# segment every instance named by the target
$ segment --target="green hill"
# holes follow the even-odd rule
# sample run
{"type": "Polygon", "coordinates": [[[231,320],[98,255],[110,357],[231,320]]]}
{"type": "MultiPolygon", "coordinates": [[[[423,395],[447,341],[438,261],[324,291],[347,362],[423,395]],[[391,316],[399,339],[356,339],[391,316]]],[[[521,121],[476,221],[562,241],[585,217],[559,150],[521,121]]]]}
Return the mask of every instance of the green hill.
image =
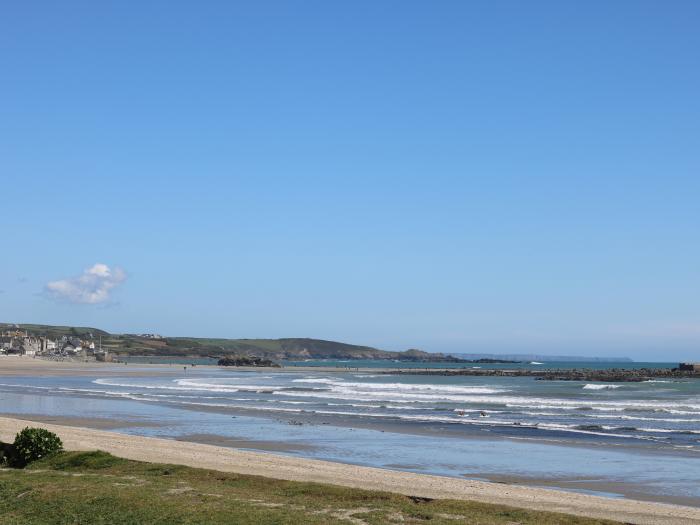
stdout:
{"type": "Polygon", "coordinates": [[[332,341],[306,338],[258,339],[241,339],[166,337],[156,339],[134,334],[111,334],[106,331],[90,327],[78,327],[29,324],[0,324],[0,330],[17,329],[28,332],[33,335],[57,338],[64,336],[75,336],[84,339],[92,339],[97,344],[100,339],[103,348],[118,355],[147,356],[182,356],[195,357],[204,356],[219,357],[229,355],[242,355],[276,360],[289,359],[378,359],[406,361],[459,361],[454,357],[412,349],[402,352],[386,351],[371,347],[332,341]]]}

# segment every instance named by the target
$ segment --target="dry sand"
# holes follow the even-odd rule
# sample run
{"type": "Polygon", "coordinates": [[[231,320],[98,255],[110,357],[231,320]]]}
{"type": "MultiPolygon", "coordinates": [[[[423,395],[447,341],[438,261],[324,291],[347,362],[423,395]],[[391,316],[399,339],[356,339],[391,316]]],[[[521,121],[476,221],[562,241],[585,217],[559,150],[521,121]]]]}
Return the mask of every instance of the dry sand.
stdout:
{"type": "Polygon", "coordinates": [[[51,361],[43,359],[20,356],[0,356],[0,376],[28,376],[41,377],[93,375],[97,373],[107,375],[122,375],[140,376],[182,374],[183,370],[182,365],[130,365],[115,363],[105,363],[92,361],[88,362],[74,361],[51,361]]]}
{"type": "MultiPolygon", "coordinates": [[[[278,479],[319,482],[366,489],[386,491],[421,497],[459,499],[501,504],[529,509],[559,512],[591,517],[612,519],[634,524],[700,524],[700,509],[696,508],[623,499],[612,499],[546,489],[517,486],[403,472],[382,469],[245,451],[215,446],[162,439],[133,436],[99,430],[44,424],[44,427],[59,434],[68,450],[103,450],[118,456],[141,461],[178,464],[229,472],[258,475],[278,479]]],[[[24,420],[0,417],[0,440],[11,441],[18,430],[35,424],[24,420]]]]}

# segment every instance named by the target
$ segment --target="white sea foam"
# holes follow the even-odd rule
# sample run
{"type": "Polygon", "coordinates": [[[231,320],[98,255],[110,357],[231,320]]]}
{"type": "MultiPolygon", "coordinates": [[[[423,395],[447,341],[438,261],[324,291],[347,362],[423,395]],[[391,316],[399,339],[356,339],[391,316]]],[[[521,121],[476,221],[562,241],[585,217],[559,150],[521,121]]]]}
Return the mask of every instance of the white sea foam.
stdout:
{"type": "Polygon", "coordinates": [[[306,378],[302,380],[294,380],[295,383],[317,383],[326,385],[329,390],[321,389],[307,391],[291,390],[287,387],[279,385],[222,384],[213,379],[179,379],[170,384],[146,383],[114,379],[96,379],[94,383],[106,386],[119,387],[131,389],[164,390],[222,393],[248,392],[261,393],[271,393],[275,395],[305,399],[333,399],[374,405],[378,407],[391,404],[399,408],[403,405],[452,402],[480,409],[496,406],[542,412],[580,410],[591,410],[609,412],[621,412],[630,410],[662,412],[677,415],[700,416],[700,404],[685,400],[681,403],[676,400],[672,409],[668,401],[654,400],[600,400],[501,395],[509,390],[488,386],[474,386],[386,383],[346,382],[333,378],[306,378]]]}
{"type": "Polygon", "coordinates": [[[694,418],[695,419],[679,418],[660,418],[637,416],[614,414],[609,415],[599,414],[577,414],[576,417],[582,417],[602,419],[617,419],[635,421],[646,421],[669,422],[681,423],[686,422],[700,423],[700,419],[694,418]]]}
{"type": "MultiPolygon", "coordinates": [[[[300,392],[287,390],[274,392],[273,395],[295,397],[310,397],[324,399],[347,400],[351,401],[395,403],[417,403],[432,404],[446,402],[469,403],[471,401],[470,397],[477,397],[479,396],[456,395],[427,394],[392,392],[361,392],[356,390],[335,388],[337,389],[321,392],[300,392]]],[[[494,403],[491,401],[486,401],[486,403],[494,403]]]]}
{"type": "MultiPolygon", "coordinates": [[[[572,384],[563,389],[533,389],[558,393],[551,397],[528,395],[519,383],[492,380],[489,384],[466,384],[460,381],[455,384],[441,384],[397,382],[397,376],[390,382],[361,381],[360,375],[345,376],[350,382],[334,376],[272,375],[265,382],[260,376],[192,377],[170,380],[147,378],[99,378],[92,383],[109,387],[104,390],[60,387],[67,393],[75,392],[87,395],[120,396],[141,401],[161,401],[204,407],[381,418],[408,421],[518,427],[596,435],[654,440],[653,434],[700,433],[700,398],[687,396],[659,397],[641,400],[655,390],[650,387],[644,394],[633,388],[626,388],[613,396],[594,395],[574,392],[580,385],[572,384]],[[243,398],[225,395],[229,393],[245,393],[243,398]],[[686,426],[694,430],[673,429],[677,426],[686,426]],[[493,417],[479,418],[482,411],[493,417]],[[585,425],[586,420],[594,424],[600,421],[602,425],[585,425]],[[631,426],[625,429],[623,421],[629,421],[631,426]],[[122,393],[114,388],[129,390],[122,393]],[[650,425],[638,429],[636,425],[650,425]]],[[[613,390],[626,385],[593,384],[583,385],[584,390],[613,390]]],[[[8,385],[18,389],[22,385],[8,385]]]]}
{"type": "Polygon", "coordinates": [[[417,392],[457,394],[490,394],[508,392],[508,389],[479,386],[461,386],[447,385],[425,384],[388,383],[348,382],[344,381],[320,378],[295,379],[293,382],[314,383],[326,384],[334,388],[347,390],[352,389],[362,392],[386,391],[407,392],[417,392]]]}
{"type": "Polygon", "coordinates": [[[180,379],[173,381],[180,386],[186,387],[198,390],[223,391],[224,392],[229,390],[234,391],[243,391],[270,392],[285,388],[282,386],[258,385],[244,384],[246,383],[229,385],[229,384],[214,383],[208,382],[211,379],[198,381],[196,380],[180,379]]]}
{"type": "Polygon", "coordinates": [[[444,416],[402,415],[387,413],[370,413],[335,410],[315,410],[287,409],[279,407],[257,407],[210,403],[188,403],[182,402],[182,404],[188,404],[211,407],[221,407],[237,409],[247,409],[295,413],[303,413],[323,415],[336,415],[362,417],[378,419],[390,419],[407,421],[441,423],[469,425],[513,427],[546,430],[553,430],[574,433],[595,435],[624,438],[635,438],[628,434],[621,434],[608,431],[617,429],[615,427],[600,427],[601,431],[591,430],[580,428],[576,425],[551,424],[529,421],[513,421],[457,417],[444,416]]]}
{"type": "Polygon", "coordinates": [[[644,432],[657,433],[675,433],[696,434],[700,434],[700,431],[695,430],[691,430],[681,429],[683,430],[675,429],[671,429],[649,428],[637,428],[636,430],[644,432]]]}
{"type": "Polygon", "coordinates": [[[108,386],[154,390],[198,391],[228,393],[243,392],[272,393],[274,390],[284,388],[280,386],[270,386],[242,384],[238,385],[227,385],[223,384],[199,382],[183,379],[174,380],[175,386],[164,384],[125,383],[108,379],[96,379],[92,383],[108,386]]]}
{"type": "Polygon", "coordinates": [[[453,402],[465,405],[474,405],[474,409],[497,406],[505,406],[509,408],[544,411],[553,410],[563,411],[578,410],[590,410],[620,412],[628,410],[641,411],[655,411],[694,415],[700,415],[700,404],[685,402],[673,409],[669,408],[669,402],[658,400],[604,400],[549,398],[522,396],[490,395],[471,395],[467,394],[451,395],[435,393],[423,393],[380,391],[363,391],[351,388],[333,387],[330,391],[313,392],[277,391],[275,395],[298,397],[309,397],[346,400],[358,402],[376,402],[432,404],[446,402],[453,402]]]}
{"type": "Polygon", "coordinates": [[[315,384],[313,383],[324,384],[334,384],[342,380],[338,378],[336,379],[324,378],[306,377],[308,378],[295,379],[291,382],[296,383],[310,383],[315,384]]]}
{"type": "MultiPolygon", "coordinates": [[[[668,408],[669,402],[656,400],[612,400],[602,399],[598,400],[580,399],[574,399],[527,397],[494,396],[483,400],[491,399],[492,402],[503,402],[510,407],[527,408],[564,409],[562,408],[620,411],[633,409],[646,410],[670,411],[675,410],[668,408]]],[[[678,401],[674,401],[674,405],[694,411],[678,413],[700,413],[700,404],[683,402],[680,406],[678,401]]]]}
{"type": "Polygon", "coordinates": [[[0,386],[16,388],[26,388],[30,389],[47,390],[52,390],[54,387],[37,386],[33,385],[14,384],[10,384],[0,383],[0,386]]]}
{"type": "Polygon", "coordinates": [[[461,408],[459,408],[452,410],[456,413],[473,413],[478,414],[482,412],[485,413],[489,414],[498,413],[502,413],[502,411],[494,410],[483,409],[465,408],[459,409],[461,408]]]}

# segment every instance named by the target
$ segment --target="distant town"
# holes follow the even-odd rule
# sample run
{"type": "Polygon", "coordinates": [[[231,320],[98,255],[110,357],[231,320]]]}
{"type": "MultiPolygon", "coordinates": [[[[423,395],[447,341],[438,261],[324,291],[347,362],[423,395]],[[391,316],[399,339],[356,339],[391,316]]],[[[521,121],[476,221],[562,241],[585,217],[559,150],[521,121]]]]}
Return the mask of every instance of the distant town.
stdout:
{"type": "Polygon", "coordinates": [[[93,333],[85,334],[81,337],[66,335],[54,339],[44,336],[31,335],[28,330],[23,330],[16,324],[13,328],[3,331],[0,336],[0,354],[9,355],[21,355],[33,357],[39,356],[50,359],[62,360],[73,358],[108,362],[112,360],[109,352],[101,347],[99,338],[96,343],[93,333]]]}

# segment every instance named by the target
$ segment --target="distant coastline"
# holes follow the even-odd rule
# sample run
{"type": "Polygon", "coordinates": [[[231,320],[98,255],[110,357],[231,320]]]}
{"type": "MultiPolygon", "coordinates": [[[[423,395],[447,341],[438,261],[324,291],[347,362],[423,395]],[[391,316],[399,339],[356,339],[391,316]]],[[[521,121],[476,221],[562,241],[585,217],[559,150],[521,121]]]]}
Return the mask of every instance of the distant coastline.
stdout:
{"type": "Polygon", "coordinates": [[[567,355],[520,354],[516,354],[460,353],[452,353],[456,357],[472,360],[477,359],[494,359],[505,360],[513,362],[580,362],[603,363],[614,363],[635,362],[630,357],[594,357],[567,355]]]}
{"type": "MultiPolygon", "coordinates": [[[[577,362],[608,363],[634,362],[627,357],[615,358],[564,356],[551,356],[524,354],[503,355],[493,354],[435,353],[413,348],[402,351],[389,351],[373,347],[312,338],[247,339],[180,337],[164,336],[156,333],[116,334],[98,328],[90,327],[0,323],[2,350],[22,353],[27,344],[24,339],[32,339],[33,353],[64,357],[62,349],[68,345],[74,349],[78,348],[98,350],[117,359],[138,357],[211,359],[218,360],[223,358],[286,361],[313,359],[359,360],[382,360],[401,363],[510,364],[532,362],[577,362]]],[[[89,357],[89,351],[77,357],[89,357]]]]}

